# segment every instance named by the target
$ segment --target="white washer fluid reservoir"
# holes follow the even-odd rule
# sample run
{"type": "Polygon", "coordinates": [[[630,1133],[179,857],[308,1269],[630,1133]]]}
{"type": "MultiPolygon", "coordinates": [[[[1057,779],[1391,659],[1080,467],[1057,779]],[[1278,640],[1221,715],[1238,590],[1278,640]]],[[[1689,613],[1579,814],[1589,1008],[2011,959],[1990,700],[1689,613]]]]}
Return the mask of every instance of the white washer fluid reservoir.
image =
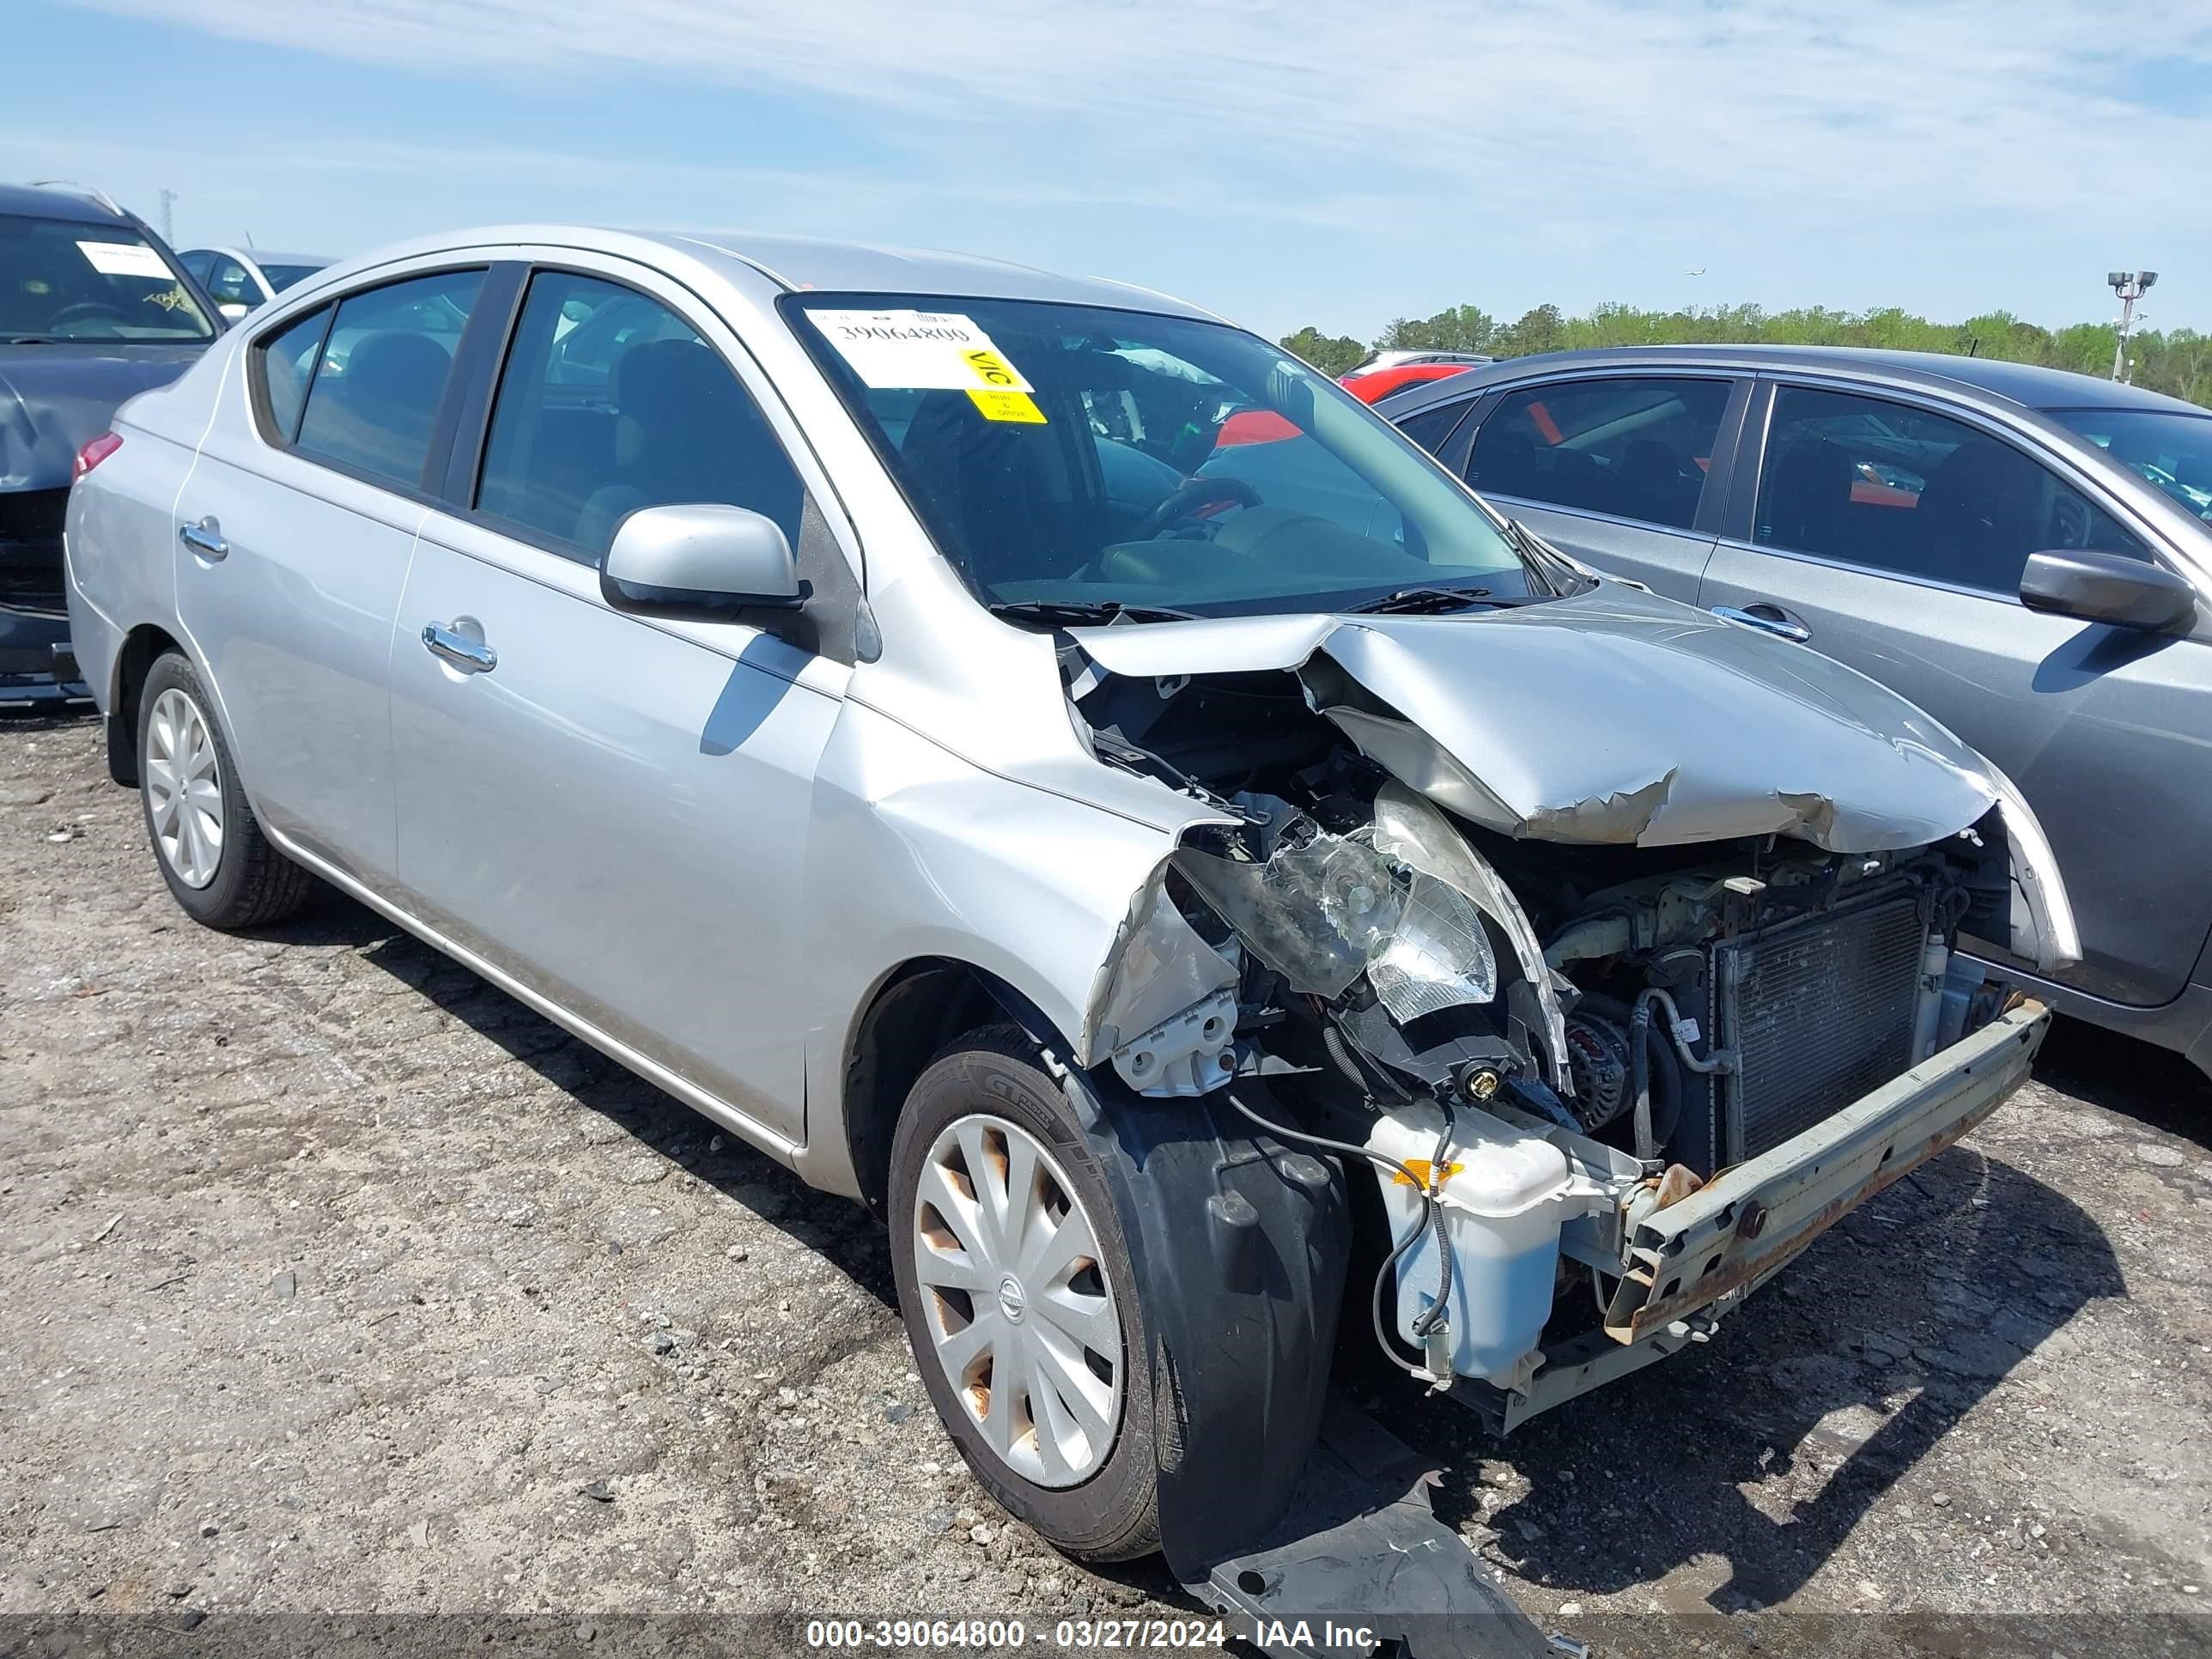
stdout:
{"type": "MultiPolygon", "coordinates": [[[[1448,1116],[1439,1106],[1424,1102],[1384,1110],[1365,1143],[1369,1150],[1399,1161],[1426,1178],[1432,1160],[1443,1167],[1437,1200],[1443,1211],[1454,1265],[1447,1315],[1451,1370],[1510,1387],[1524,1376],[1520,1362],[1534,1349],[1552,1310],[1563,1224],[1607,1201],[1595,1184],[1573,1174],[1564,1151],[1544,1138],[1480,1111],[1462,1107],[1448,1116]]],[[[1433,1222],[1399,1261],[1396,1290],[1397,1334],[1413,1348],[1427,1352],[1431,1344],[1415,1333],[1416,1323],[1437,1301],[1440,1281],[1433,1222]]],[[[1399,1175],[1372,1165],[1379,1179],[1395,1244],[1422,1224],[1419,1194],[1399,1175]]]]}

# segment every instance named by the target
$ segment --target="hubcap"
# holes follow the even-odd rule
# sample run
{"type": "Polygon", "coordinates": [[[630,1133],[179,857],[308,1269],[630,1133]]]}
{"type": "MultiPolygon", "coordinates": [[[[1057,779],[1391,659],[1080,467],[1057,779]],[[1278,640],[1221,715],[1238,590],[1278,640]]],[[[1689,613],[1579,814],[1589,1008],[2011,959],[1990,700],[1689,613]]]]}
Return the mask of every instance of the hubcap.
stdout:
{"type": "Polygon", "coordinates": [[[1094,1228],[1067,1177],[1042,1144],[1020,1127],[994,1116],[976,1114],[949,1124],[933,1145],[920,1180],[913,1242],[923,1319],[938,1362],[958,1400],[994,1454],[1024,1479],[1047,1488],[1071,1486],[1094,1474],[1113,1449],[1121,1410],[1123,1341],[1113,1286],[1104,1275],[1094,1228]]]}
{"type": "Polygon", "coordinates": [[[186,885],[199,890],[213,880],[220,866],[224,835],[222,781],[210,726],[197,704],[181,690],[172,687],[158,696],[149,720],[143,781],[155,844],[167,866],[186,885]]]}

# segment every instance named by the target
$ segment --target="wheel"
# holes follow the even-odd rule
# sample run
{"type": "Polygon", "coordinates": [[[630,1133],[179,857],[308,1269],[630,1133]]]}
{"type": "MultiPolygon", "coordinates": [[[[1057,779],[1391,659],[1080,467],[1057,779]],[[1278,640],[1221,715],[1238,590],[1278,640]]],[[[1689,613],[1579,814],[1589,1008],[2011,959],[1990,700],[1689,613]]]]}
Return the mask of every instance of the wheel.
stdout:
{"type": "Polygon", "coordinates": [[[194,919],[214,928],[239,929],[271,923],[295,912],[313,889],[314,878],[277,851],[261,831],[240,785],[234,765],[194,668],[185,656],[172,651],[155,659],[141,690],[138,748],[143,811],[158,866],[176,901],[194,919]]]}
{"type": "Polygon", "coordinates": [[[900,1305],[920,1373],[945,1425],[978,1479],[1004,1507],[1057,1547],[1082,1559],[1117,1560],[1152,1553],[1159,1544],[1154,1407],[1136,1283],[1120,1218],[1082,1129],[1020,1031],[1008,1026],[972,1034],[928,1066],[912,1089],[894,1136],[890,1174],[890,1231],[900,1305]]]}

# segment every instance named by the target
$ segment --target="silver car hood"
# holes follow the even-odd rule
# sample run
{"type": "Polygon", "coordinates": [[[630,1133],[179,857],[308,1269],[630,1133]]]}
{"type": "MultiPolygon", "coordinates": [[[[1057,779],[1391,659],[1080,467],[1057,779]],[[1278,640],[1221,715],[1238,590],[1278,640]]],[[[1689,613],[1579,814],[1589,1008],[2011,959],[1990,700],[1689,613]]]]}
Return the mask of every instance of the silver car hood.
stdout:
{"type": "Polygon", "coordinates": [[[1992,767],[1923,712],[1861,674],[1805,648],[1610,580],[1579,595],[1517,609],[1431,616],[1295,615],[1071,629],[1080,648],[1105,672],[1134,677],[1296,669],[1314,706],[1395,776],[1464,817],[1503,834],[1562,842],[1666,846],[1772,832],[1798,837],[1829,851],[1868,853],[1930,844],[1975,824],[2008,790],[1992,767]]]}

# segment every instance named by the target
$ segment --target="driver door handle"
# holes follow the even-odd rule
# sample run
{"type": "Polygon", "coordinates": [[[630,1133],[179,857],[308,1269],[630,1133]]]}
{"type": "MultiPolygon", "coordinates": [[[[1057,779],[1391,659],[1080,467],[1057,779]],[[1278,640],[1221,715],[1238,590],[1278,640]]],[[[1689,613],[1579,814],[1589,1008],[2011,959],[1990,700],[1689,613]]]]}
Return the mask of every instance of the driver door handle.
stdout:
{"type": "Polygon", "coordinates": [[[480,673],[491,672],[497,666],[497,653],[489,645],[461,634],[437,623],[424,624],[420,635],[422,644],[431,653],[465,672],[480,673]]]}
{"type": "Polygon", "coordinates": [[[1759,602],[1744,607],[1713,606],[1711,613],[1724,620],[1751,627],[1797,644],[1808,643],[1813,635],[1810,627],[1788,611],[1770,603],[1759,602]]]}
{"type": "Polygon", "coordinates": [[[204,517],[197,522],[187,522],[180,526],[178,532],[179,540],[198,556],[210,561],[220,561],[228,556],[228,543],[222,538],[216,519],[204,517]]]}

